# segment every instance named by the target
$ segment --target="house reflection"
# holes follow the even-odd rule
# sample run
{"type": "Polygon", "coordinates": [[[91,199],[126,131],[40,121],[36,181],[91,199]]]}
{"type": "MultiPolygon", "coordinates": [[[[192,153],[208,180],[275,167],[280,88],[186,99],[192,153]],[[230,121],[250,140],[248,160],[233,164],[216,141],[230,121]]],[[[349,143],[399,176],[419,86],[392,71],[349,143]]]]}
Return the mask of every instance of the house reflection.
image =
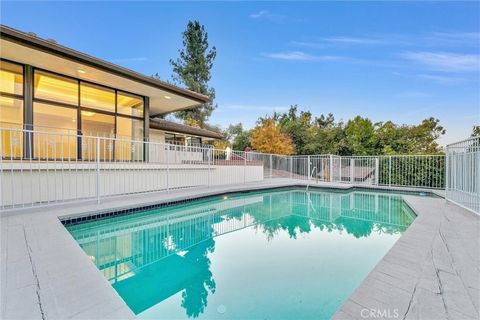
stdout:
{"type": "Polygon", "coordinates": [[[215,292],[215,280],[210,268],[209,254],[215,251],[215,237],[224,234],[252,226],[265,235],[269,241],[273,241],[279,232],[286,231],[293,240],[301,233],[308,233],[315,228],[331,232],[335,230],[348,233],[357,238],[366,237],[373,233],[394,233],[403,232],[413,220],[413,213],[398,195],[363,192],[340,193],[332,192],[306,192],[298,190],[280,190],[267,193],[250,193],[226,198],[215,198],[178,206],[70,226],[68,229],[94,263],[137,315],[173,295],[181,292],[182,304],[188,317],[198,317],[208,304],[208,295],[215,292]]]}

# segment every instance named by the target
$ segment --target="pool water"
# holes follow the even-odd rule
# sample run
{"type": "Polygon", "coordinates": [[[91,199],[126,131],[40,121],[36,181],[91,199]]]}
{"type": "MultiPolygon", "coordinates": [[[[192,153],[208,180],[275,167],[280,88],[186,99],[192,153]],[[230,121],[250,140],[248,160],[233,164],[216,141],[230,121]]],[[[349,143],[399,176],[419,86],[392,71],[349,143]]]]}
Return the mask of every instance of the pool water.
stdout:
{"type": "Polygon", "coordinates": [[[175,319],[190,318],[223,319],[323,319],[330,318],[410,225],[415,216],[399,195],[357,191],[344,193],[301,189],[280,189],[259,192],[241,193],[214,197],[132,214],[67,226],[68,230],[135,314],[142,319],[175,319]]]}

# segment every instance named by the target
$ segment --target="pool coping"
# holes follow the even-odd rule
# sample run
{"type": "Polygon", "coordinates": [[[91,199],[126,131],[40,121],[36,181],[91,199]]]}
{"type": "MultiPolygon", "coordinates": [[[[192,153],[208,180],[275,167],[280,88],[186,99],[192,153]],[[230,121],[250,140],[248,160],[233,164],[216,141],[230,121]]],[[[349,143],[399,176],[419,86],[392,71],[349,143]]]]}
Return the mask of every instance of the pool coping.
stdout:
{"type": "MultiPolygon", "coordinates": [[[[101,274],[64,227],[60,220],[119,209],[126,210],[135,206],[190,200],[229,193],[287,187],[305,187],[308,182],[288,179],[280,179],[247,184],[178,190],[170,193],[135,195],[106,200],[102,203],[82,203],[68,204],[47,208],[27,209],[4,215],[0,218],[1,236],[1,318],[55,318],[90,319],[94,318],[111,319],[135,319],[133,313],[101,274]]],[[[428,207],[432,205],[437,210],[443,210],[443,216],[461,217],[461,225],[470,226],[470,242],[475,242],[480,219],[471,213],[440,198],[420,197],[402,195],[418,216],[404,234],[338,311],[334,317],[338,319],[357,319],[364,318],[361,313],[363,309],[386,308],[396,308],[407,311],[405,315],[413,315],[412,301],[403,298],[380,302],[374,291],[369,298],[357,298],[372,288],[371,282],[377,281],[377,273],[385,271],[377,268],[397,257],[402,264],[395,264],[392,271],[410,264],[411,255],[422,254],[431,247],[427,246],[411,246],[411,242],[430,237],[438,230],[427,226],[424,222],[430,219],[438,220],[428,207]]],[[[458,277],[462,282],[465,277],[470,283],[478,279],[479,261],[478,256],[471,261],[466,258],[473,256],[461,252],[466,246],[454,249],[455,259],[473,270],[465,276],[461,273],[458,277]]],[[[362,186],[354,186],[347,184],[311,183],[310,188],[316,187],[348,190],[354,187],[362,189],[362,186]]],[[[419,189],[378,187],[368,186],[368,189],[395,191],[419,191],[419,189]]],[[[462,303],[471,307],[471,292],[466,289],[467,295],[462,291],[462,303]]],[[[403,289],[386,284],[382,290],[388,287],[394,292],[403,289]]],[[[443,192],[421,189],[442,196],[443,192]]],[[[427,300],[419,300],[419,303],[430,305],[427,300]]],[[[478,247],[471,244],[470,252],[478,247]]],[[[478,313],[478,305],[473,305],[474,310],[478,313]]],[[[479,288],[474,286],[473,295],[479,288]]],[[[416,290],[409,293],[414,297],[416,290]]],[[[447,232],[452,232],[447,224],[447,232]]],[[[467,314],[473,314],[470,308],[467,314]]],[[[414,278],[420,277],[415,273],[414,278]]],[[[424,241],[423,243],[437,243],[424,241]]]]}

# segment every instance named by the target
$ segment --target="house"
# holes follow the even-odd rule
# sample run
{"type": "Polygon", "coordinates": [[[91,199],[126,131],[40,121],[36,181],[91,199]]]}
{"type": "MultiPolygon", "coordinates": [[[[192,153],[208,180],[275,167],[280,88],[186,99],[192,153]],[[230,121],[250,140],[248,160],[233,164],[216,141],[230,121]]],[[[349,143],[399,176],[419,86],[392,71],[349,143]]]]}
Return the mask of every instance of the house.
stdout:
{"type": "Polygon", "coordinates": [[[221,134],[208,130],[177,123],[158,118],[154,119],[150,119],[150,124],[149,137],[150,141],[174,144],[187,145],[193,145],[210,144],[214,141],[223,138],[221,134]]]}
{"type": "MultiPolygon", "coordinates": [[[[2,152],[4,157],[21,158],[52,158],[48,149],[51,137],[47,134],[55,133],[56,140],[50,148],[55,148],[54,158],[82,158],[85,141],[74,136],[116,138],[114,143],[102,145],[102,159],[107,157],[106,147],[117,151],[111,151],[111,158],[118,157],[118,139],[141,141],[151,141],[189,145],[207,143],[222,137],[218,133],[154,118],[171,112],[193,108],[209,101],[209,97],[138,73],[122,67],[63,46],[50,39],[42,39],[32,33],[26,33],[1,25],[0,32],[0,127],[11,131],[2,131],[2,152]],[[32,130],[33,138],[25,134],[21,134],[21,129],[32,130]]],[[[140,160],[145,157],[147,151],[143,149],[136,158],[140,160]]]]}

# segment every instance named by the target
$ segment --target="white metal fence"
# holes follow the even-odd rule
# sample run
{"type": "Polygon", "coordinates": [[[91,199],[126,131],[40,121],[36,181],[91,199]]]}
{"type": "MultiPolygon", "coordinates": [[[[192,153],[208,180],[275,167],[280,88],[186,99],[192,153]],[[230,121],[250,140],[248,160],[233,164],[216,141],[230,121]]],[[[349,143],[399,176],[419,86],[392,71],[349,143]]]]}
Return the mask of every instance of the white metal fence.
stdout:
{"type": "Polygon", "coordinates": [[[480,215],[480,137],[475,137],[469,139],[448,145],[446,151],[446,199],[474,212],[480,215]]]}
{"type": "Polygon", "coordinates": [[[273,176],[320,181],[341,182],[355,184],[362,184],[388,186],[421,188],[438,189],[443,189],[445,185],[445,155],[403,155],[381,156],[346,156],[324,155],[290,156],[283,156],[273,155],[273,176]]]}
{"type": "Polygon", "coordinates": [[[444,155],[400,156],[360,156],[344,157],[328,155],[285,156],[252,152],[218,150],[208,146],[188,146],[129,140],[118,138],[77,135],[70,132],[0,128],[0,210],[46,205],[67,201],[96,199],[127,194],[160,191],[169,191],[173,189],[245,183],[267,179],[284,178],[357,184],[430,188],[444,189],[445,159],[444,155]]]}
{"type": "Polygon", "coordinates": [[[67,201],[95,199],[126,194],[160,191],[168,191],[181,188],[247,183],[264,179],[264,156],[260,154],[241,152],[228,152],[207,147],[183,146],[160,143],[127,140],[116,138],[83,136],[66,133],[5,128],[0,128],[0,209],[5,210],[27,207],[46,205],[67,201]]]}

